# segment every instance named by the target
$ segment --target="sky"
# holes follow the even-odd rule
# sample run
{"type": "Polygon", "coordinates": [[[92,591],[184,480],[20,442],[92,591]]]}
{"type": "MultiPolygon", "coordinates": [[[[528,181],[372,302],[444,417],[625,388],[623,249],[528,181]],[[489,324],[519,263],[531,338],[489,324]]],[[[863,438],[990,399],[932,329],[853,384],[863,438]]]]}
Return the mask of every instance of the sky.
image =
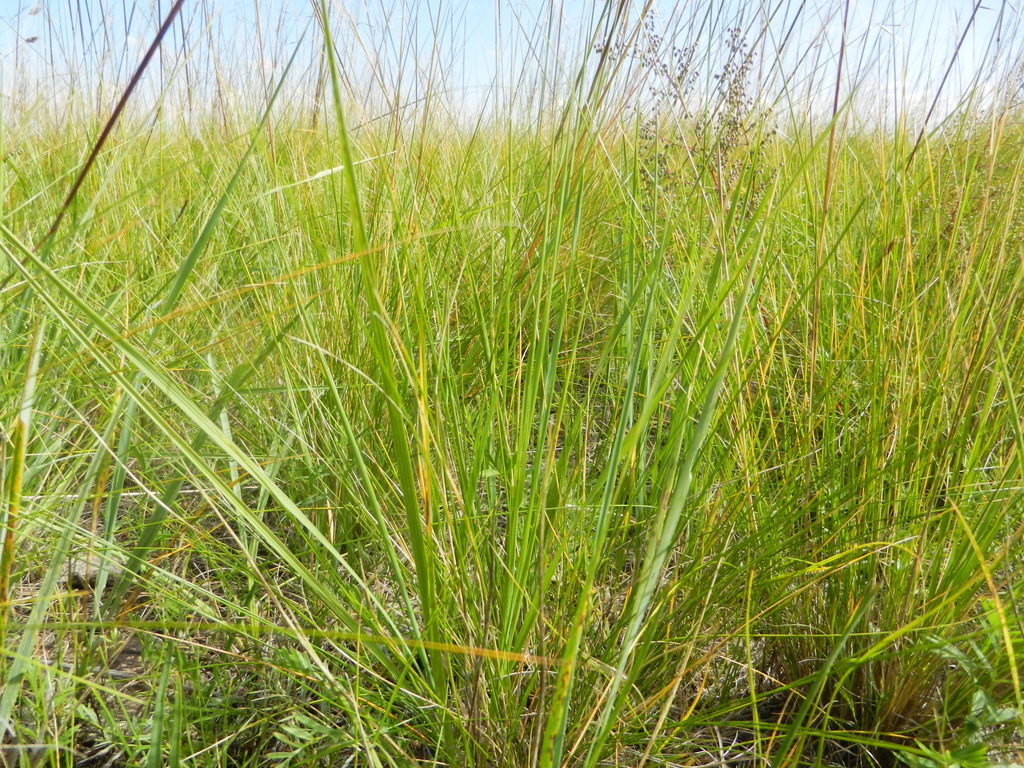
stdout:
{"type": "MultiPolygon", "coordinates": [[[[947,111],[976,78],[982,89],[1004,85],[985,73],[994,56],[991,42],[999,36],[1005,58],[1020,55],[1020,0],[850,0],[848,7],[840,0],[655,0],[640,40],[654,33],[664,38],[660,59],[672,62],[671,48],[689,49],[694,62],[688,75],[696,92],[710,93],[728,57],[727,30],[739,25],[749,46],[764,32],[755,67],[765,83],[785,84],[784,101],[810,109],[829,109],[842,40],[846,44],[844,90],[863,111],[904,108],[929,109],[942,82],[938,105],[947,111]],[[959,42],[961,46],[955,66],[948,65],[959,42]]],[[[513,93],[534,100],[545,81],[565,81],[575,73],[582,52],[592,52],[586,33],[594,29],[602,3],[586,0],[329,0],[330,15],[350,97],[378,107],[397,91],[413,102],[427,90],[443,95],[450,109],[471,113],[513,93]]],[[[101,105],[115,98],[138,63],[173,0],[0,0],[0,97],[13,99],[42,92],[57,101],[71,93],[101,105]]],[[[295,92],[315,87],[322,37],[312,21],[314,0],[185,0],[184,9],[145,83],[151,99],[177,86],[181,93],[233,92],[239,98],[263,99],[296,47],[300,51],[290,81],[295,92]]],[[[632,0],[632,18],[637,18],[644,1],[632,0]]],[[[636,67],[641,57],[633,54],[627,64],[636,67]]]]}

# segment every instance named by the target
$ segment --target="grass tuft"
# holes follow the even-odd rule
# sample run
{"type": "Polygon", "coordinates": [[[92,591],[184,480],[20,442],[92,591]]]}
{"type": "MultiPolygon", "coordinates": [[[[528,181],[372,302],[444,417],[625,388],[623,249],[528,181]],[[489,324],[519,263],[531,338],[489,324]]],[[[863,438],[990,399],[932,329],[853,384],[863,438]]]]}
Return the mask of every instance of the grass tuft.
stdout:
{"type": "Polygon", "coordinates": [[[161,17],[139,4],[96,20],[75,4],[16,17],[47,56],[0,58],[0,380],[0,763],[33,765],[430,766],[1011,766],[1024,762],[1023,559],[1024,188],[1018,31],[1005,4],[987,49],[978,42],[985,9],[973,5],[928,75],[892,69],[903,50],[885,23],[861,25],[854,3],[671,7],[613,1],[576,15],[569,4],[497,9],[495,80],[482,87],[458,8],[409,2],[389,25],[364,25],[354,11],[323,1],[299,19],[256,3],[244,58],[230,55],[239,41],[205,3],[179,3],[161,17]],[[989,79],[965,77],[965,59],[980,49],[989,79]],[[128,41],[154,43],[134,62],[128,41]],[[919,106],[906,93],[914,82],[928,92],[919,106]]]}

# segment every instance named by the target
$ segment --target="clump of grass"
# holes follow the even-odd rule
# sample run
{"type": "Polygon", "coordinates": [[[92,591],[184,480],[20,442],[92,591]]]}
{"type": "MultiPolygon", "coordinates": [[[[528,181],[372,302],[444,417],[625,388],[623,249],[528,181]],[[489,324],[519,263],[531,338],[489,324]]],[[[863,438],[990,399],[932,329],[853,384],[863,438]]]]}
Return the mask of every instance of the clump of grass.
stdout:
{"type": "MultiPolygon", "coordinates": [[[[1024,716],[1021,683],[1021,494],[1024,273],[1015,251],[1021,235],[1019,106],[964,104],[940,125],[858,125],[836,69],[812,69],[834,111],[821,123],[774,92],[793,36],[777,45],[760,15],[654,18],[611,5],[567,44],[554,28],[516,42],[536,63],[536,89],[500,91],[476,120],[447,112],[436,41],[413,86],[398,78],[414,59],[389,60],[409,27],[355,40],[325,3],[299,46],[279,51],[282,70],[234,104],[223,90],[179,99],[177,88],[216,70],[216,39],[177,37],[182,57],[153,102],[143,88],[115,126],[100,112],[85,123],[2,124],[0,373],[6,597],[1,720],[5,749],[56,764],[367,765],[981,765],[1018,763],[1024,716]],[[359,113],[357,64],[342,65],[353,41],[365,44],[383,112],[371,121],[359,113]],[[707,44],[725,38],[724,60],[707,44]]],[[[53,105],[18,101],[11,108],[49,116],[53,105]]]]}

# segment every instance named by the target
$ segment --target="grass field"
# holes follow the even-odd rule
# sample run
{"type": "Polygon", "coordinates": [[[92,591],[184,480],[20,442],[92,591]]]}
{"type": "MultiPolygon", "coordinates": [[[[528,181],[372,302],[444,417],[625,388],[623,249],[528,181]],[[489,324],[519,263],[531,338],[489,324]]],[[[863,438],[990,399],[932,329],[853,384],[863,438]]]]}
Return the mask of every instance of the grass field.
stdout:
{"type": "MultiPolygon", "coordinates": [[[[594,17],[567,64],[542,55],[520,86],[472,111],[450,109],[426,72],[421,108],[375,112],[353,96],[341,31],[317,21],[302,42],[319,67],[196,109],[160,109],[141,88],[115,113],[137,60],[96,107],[90,90],[7,97],[0,115],[0,497],[3,507],[0,721],[7,764],[78,766],[888,766],[977,768],[1024,763],[1024,482],[1024,130],[1013,56],[999,73],[1006,88],[982,100],[980,84],[942,114],[893,113],[887,126],[860,119],[838,56],[813,71],[824,112],[787,105],[759,74],[774,50],[753,7],[708,23],[723,45],[714,55],[682,51],[639,6],[594,17]],[[312,95],[302,109],[281,107],[298,82],[312,95]]],[[[549,29],[528,35],[525,51],[544,51],[549,29]]],[[[399,85],[381,103],[404,101],[399,85]]]]}

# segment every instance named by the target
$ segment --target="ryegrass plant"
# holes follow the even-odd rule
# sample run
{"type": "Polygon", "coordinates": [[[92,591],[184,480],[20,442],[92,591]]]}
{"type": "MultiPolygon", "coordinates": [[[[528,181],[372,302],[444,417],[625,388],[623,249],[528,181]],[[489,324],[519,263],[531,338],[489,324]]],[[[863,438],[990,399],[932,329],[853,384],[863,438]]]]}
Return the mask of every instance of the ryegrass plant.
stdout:
{"type": "MultiPolygon", "coordinates": [[[[857,125],[835,69],[821,77],[834,113],[787,124],[755,64],[783,54],[764,30],[708,14],[700,24],[731,42],[726,62],[663,52],[676,43],[625,3],[610,3],[575,40],[578,70],[564,69],[564,42],[545,28],[521,44],[539,69],[496,96],[493,114],[447,120],[436,47],[422,69],[427,107],[407,109],[402,70],[385,70],[401,34],[374,50],[377,82],[393,84],[382,120],[364,120],[344,64],[351,38],[325,2],[252,118],[241,101],[193,95],[198,117],[173,101],[175,69],[147,121],[145,108],[70,122],[51,104],[12,100],[1,124],[0,408],[3,516],[3,755],[67,765],[894,765],[988,765],[1022,760],[1022,617],[1024,291],[1020,109],[1011,100],[961,104],[939,125],[857,125]],[[309,40],[324,44],[311,78],[316,107],[287,113],[309,40]],[[697,108],[690,89],[700,67],[721,69],[697,108]],[[668,54],[685,67],[651,66],[668,54]]],[[[200,39],[184,40],[181,67],[195,63],[200,39]]],[[[53,94],[76,109],[84,94],[53,94]]]]}

